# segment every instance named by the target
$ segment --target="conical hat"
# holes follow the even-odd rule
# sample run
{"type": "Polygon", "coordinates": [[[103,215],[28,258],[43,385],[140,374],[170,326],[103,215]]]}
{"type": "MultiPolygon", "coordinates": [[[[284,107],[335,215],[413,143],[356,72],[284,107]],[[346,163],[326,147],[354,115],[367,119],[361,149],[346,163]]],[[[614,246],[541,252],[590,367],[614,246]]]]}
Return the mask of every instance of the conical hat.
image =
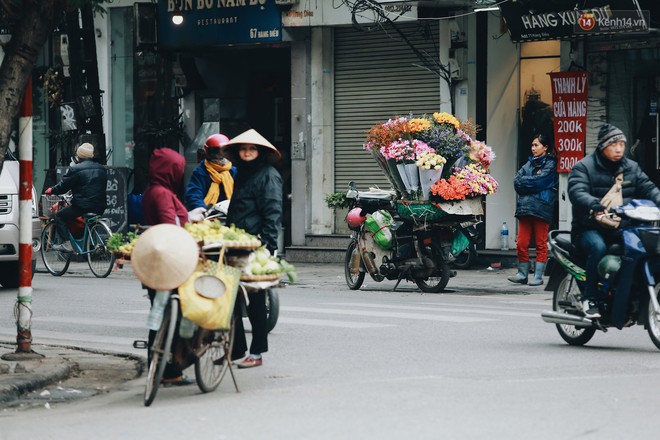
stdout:
{"type": "Polygon", "coordinates": [[[170,224],[160,224],[151,227],[141,234],[135,244],[131,256],[131,264],[136,276],[144,285],[157,290],[170,290],[178,287],[182,284],[193,274],[198,262],[199,248],[193,237],[182,227],[170,224]]]}
{"type": "Polygon", "coordinates": [[[252,144],[264,147],[268,154],[268,158],[270,162],[277,162],[281,157],[280,151],[265,138],[254,129],[250,129],[233,138],[227,143],[222,146],[223,155],[233,162],[237,160],[238,155],[237,146],[243,144],[252,144]]]}

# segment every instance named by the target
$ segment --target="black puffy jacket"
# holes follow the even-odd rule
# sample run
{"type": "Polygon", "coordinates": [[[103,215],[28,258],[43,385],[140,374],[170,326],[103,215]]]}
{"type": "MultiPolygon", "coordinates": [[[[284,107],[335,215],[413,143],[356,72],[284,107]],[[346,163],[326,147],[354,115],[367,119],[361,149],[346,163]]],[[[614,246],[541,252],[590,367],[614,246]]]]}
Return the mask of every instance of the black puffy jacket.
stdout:
{"type": "Polygon", "coordinates": [[[64,175],[59,183],[52,187],[52,194],[63,194],[72,189],[73,196],[72,204],[87,212],[103,214],[107,206],[106,194],[107,180],[107,173],[104,166],[90,159],[83,159],[81,162],[70,167],[64,175]]]}
{"type": "Polygon", "coordinates": [[[613,185],[618,174],[623,172],[622,196],[624,204],[629,203],[631,199],[635,198],[651,200],[660,206],[660,191],[642,170],[636,162],[624,157],[619,163],[618,168],[607,167],[599,151],[595,151],[578,162],[573,168],[569,175],[568,182],[568,190],[569,198],[572,204],[572,233],[574,238],[585,230],[597,230],[606,231],[591,217],[591,210],[599,204],[601,200],[613,185]]]}
{"type": "Polygon", "coordinates": [[[277,240],[282,218],[282,179],[279,173],[272,165],[262,162],[263,166],[256,169],[241,168],[239,163],[238,171],[233,193],[227,215],[227,224],[233,224],[251,234],[260,236],[261,240],[271,252],[277,250],[277,240]]]}

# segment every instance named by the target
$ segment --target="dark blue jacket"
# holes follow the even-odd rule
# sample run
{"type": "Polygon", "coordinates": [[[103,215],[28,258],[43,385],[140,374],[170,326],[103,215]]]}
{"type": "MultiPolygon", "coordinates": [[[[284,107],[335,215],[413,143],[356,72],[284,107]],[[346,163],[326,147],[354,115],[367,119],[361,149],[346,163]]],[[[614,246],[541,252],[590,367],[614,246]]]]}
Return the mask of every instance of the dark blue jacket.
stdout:
{"type": "MultiPolygon", "coordinates": [[[[205,166],[205,160],[204,160],[198,164],[193,171],[185,192],[185,206],[190,211],[199,207],[208,208],[204,202],[204,200],[212,182],[211,178],[205,166]]],[[[218,198],[215,203],[228,199],[227,198],[223,187],[220,187],[220,193],[218,198]]],[[[232,167],[230,171],[232,177],[236,177],[236,167],[232,167]]]]}
{"type": "Polygon", "coordinates": [[[52,187],[52,194],[64,194],[71,189],[73,196],[72,201],[72,205],[76,206],[85,212],[101,214],[105,211],[107,204],[106,194],[107,180],[107,175],[106,168],[102,165],[90,159],[83,159],[81,162],[70,167],[64,175],[59,183],[52,187]]]}
{"type": "Polygon", "coordinates": [[[558,175],[556,170],[557,162],[555,157],[546,154],[546,155],[539,157],[530,156],[528,162],[519,170],[514,179],[514,188],[518,195],[515,215],[517,218],[525,216],[530,216],[537,217],[549,223],[553,220],[555,206],[557,201],[558,193],[558,175]]]}

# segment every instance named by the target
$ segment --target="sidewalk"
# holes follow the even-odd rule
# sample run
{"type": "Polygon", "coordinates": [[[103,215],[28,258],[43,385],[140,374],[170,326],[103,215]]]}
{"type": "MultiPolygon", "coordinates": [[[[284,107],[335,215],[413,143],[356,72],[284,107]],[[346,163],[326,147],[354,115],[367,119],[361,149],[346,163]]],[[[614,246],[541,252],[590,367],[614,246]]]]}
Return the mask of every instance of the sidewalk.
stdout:
{"type": "MultiPolygon", "coordinates": [[[[32,344],[32,350],[40,355],[33,359],[5,359],[15,357],[16,345],[14,341],[0,341],[0,408],[8,408],[23,405],[46,405],[50,402],[55,402],[90,396],[108,391],[124,382],[140,376],[146,367],[146,359],[132,354],[111,353],[68,346],[53,346],[32,344]],[[39,396],[35,391],[48,386],[50,390],[39,396]]],[[[458,270],[456,276],[450,279],[445,294],[504,294],[523,295],[534,294],[551,295],[541,286],[535,287],[513,284],[506,279],[517,271],[512,268],[494,268],[478,262],[472,270],[458,270]]],[[[297,263],[296,267],[298,275],[298,284],[302,286],[321,286],[325,289],[345,290],[344,267],[339,264],[297,263]]],[[[378,284],[367,275],[362,289],[391,291],[397,282],[386,280],[378,284]]],[[[126,266],[110,276],[124,278],[135,277],[130,266],[126,266]]],[[[398,288],[411,292],[418,291],[414,284],[402,281],[398,288]]],[[[498,266],[497,262],[489,264],[498,266]]]]}
{"type": "Polygon", "coordinates": [[[133,354],[111,353],[73,347],[32,344],[33,354],[17,354],[15,342],[0,341],[0,408],[6,408],[31,405],[48,406],[52,403],[88,397],[111,390],[118,385],[139,376],[145,368],[146,360],[133,354]],[[51,389],[38,394],[34,391],[51,385],[51,389]]]}

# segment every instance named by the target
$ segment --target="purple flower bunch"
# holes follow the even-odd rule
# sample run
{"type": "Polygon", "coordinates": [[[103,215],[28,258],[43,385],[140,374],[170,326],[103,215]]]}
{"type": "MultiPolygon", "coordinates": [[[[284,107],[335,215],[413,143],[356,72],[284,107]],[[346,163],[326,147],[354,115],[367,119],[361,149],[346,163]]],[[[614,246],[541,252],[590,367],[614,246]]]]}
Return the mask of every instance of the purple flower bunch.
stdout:
{"type": "Polygon", "coordinates": [[[461,132],[446,124],[439,124],[433,126],[429,129],[418,134],[419,139],[435,149],[435,151],[446,159],[448,163],[453,163],[459,158],[469,151],[470,146],[461,132]]]}

